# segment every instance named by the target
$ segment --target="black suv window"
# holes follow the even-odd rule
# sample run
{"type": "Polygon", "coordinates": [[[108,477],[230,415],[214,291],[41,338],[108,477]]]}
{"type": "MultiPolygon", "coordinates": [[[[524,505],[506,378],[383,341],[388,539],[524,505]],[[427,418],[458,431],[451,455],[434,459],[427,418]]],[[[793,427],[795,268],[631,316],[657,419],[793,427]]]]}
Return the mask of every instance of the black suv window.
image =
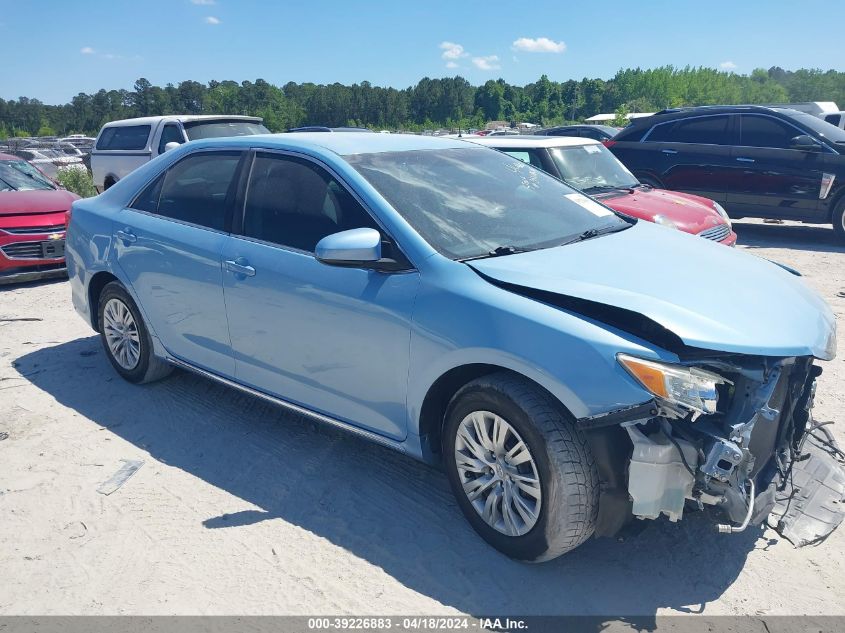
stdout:
{"type": "Polygon", "coordinates": [[[579,136],[579,132],[578,128],[559,128],[550,132],[549,135],[556,136],[571,136],[575,137],[579,136]]]}
{"type": "Polygon", "coordinates": [[[107,128],[101,134],[97,142],[97,150],[142,150],[146,148],[151,128],[149,125],[139,125],[137,126],[118,126],[107,128]]]}
{"type": "Polygon", "coordinates": [[[176,124],[166,124],[163,130],[158,147],[158,154],[164,153],[166,144],[171,142],[184,143],[184,137],[181,131],[176,124]]]}
{"type": "Polygon", "coordinates": [[[201,152],[182,159],[144,189],[131,206],[135,209],[152,212],[165,217],[218,230],[224,230],[226,223],[226,214],[231,205],[234,176],[241,156],[241,152],[201,152]]]}
{"type": "Polygon", "coordinates": [[[727,134],[729,119],[728,115],[697,117],[678,121],[666,140],[672,142],[694,144],[711,144],[724,145],[729,144],[728,133],[727,134]]]}
{"type": "Polygon", "coordinates": [[[671,133],[677,122],[675,121],[671,121],[659,124],[652,128],[644,140],[644,142],[662,142],[671,140],[671,133]]]}
{"type": "Polygon", "coordinates": [[[777,148],[785,149],[790,147],[790,142],[792,138],[802,133],[791,126],[772,117],[752,114],[742,114],[740,118],[740,145],[748,147],[777,148]]]}
{"type": "Polygon", "coordinates": [[[243,232],[246,236],[313,253],[316,245],[322,238],[334,233],[354,228],[370,228],[381,230],[369,214],[345,188],[324,169],[308,160],[260,153],[255,159],[250,175],[246,197],[243,232]]]}

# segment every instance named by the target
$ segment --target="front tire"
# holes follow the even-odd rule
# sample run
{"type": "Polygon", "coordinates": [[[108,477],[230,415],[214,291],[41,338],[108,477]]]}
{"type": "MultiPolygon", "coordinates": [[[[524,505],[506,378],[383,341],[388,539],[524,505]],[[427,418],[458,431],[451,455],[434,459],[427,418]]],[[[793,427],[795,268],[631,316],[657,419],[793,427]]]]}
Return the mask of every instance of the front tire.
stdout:
{"type": "Polygon", "coordinates": [[[839,240],[845,242],[845,196],[843,196],[837,204],[832,215],[832,222],[835,234],[839,240]]]}
{"type": "Polygon", "coordinates": [[[592,453],[584,435],[576,428],[573,418],[551,395],[521,377],[506,373],[497,373],[473,381],[462,388],[452,399],[446,413],[442,447],[450,484],[463,513],[473,527],[489,544],[510,557],[529,562],[542,562],[559,556],[577,547],[593,534],[598,506],[598,476],[592,453]]]}
{"type": "Polygon", "coordinates": [[[172,366],[154,355],[151,338],[135,303],[123,286],[118,282],[110,282],[103,289],[99,297],[98,320],[101,341],[108,357],[115,370],[127,381],[138,384],[151,382],[166,377],[172,370],[172,366]]]}

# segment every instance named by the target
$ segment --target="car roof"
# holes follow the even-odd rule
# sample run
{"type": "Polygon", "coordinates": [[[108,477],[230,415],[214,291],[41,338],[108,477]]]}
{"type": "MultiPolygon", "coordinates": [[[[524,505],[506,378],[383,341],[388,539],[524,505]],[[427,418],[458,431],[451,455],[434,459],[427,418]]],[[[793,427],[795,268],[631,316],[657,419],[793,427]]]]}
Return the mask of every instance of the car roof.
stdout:
{"type": "Polygon", "coordinates": [[[202,121],[223,120],[229,121],[236,120],[242,120],[248,122],[261,122],[262,118],[239,115],[181,115],[176,114],[172,115],[143,117],[112,121],[106,124],[102,127],[130,126],[131,125],[152,125],[164,119],[173,120],[177,120],[183,123],[202,121]]]}
{"type": "Polygon", "coordinates": [[[536,148],[548,148],[593,145],[601,144],[597,140],[580,137],[527,135],[517,135],[519,136],[473,137],[464,137],[465,141],[487,146],[518,148],[523,148],[527,147],[536,148]]]}
{"type": "Polygon", "coordinates": [[[196,147],[252,147],[274,149],[295,149],[300,148],[315,151],[329,151],[339,155],[344,155],[421,150],[437,150],[467,148],[467,144],[459,139],[445,139],[437,137],[403,134],[363,134],[356,132],[340,132],[328,134],[323,132],[300,132],[294,133],[269,134],[229,137],[224,137],[195,141],[191,144],[196,147]]]}
{"type": "Polygon", "coordinates": [[[739,105],[713,105],[670,108],[662,110],[650,116],[631,119],[628,128],[639,127],[646,125],[650,126],[660,122],[669,121],[694,116],[699,116],[707,114],[767,113],[775,112],[789,116],[802,113],[790,108],[748,104],[739,105]]]}

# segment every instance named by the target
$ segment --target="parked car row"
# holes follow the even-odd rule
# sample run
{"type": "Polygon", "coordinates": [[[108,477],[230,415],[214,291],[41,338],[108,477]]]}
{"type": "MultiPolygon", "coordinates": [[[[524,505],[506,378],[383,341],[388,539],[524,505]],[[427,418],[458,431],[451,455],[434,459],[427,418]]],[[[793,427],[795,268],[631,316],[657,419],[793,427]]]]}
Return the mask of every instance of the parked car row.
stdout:
{"type": "Polygon", "coordinates": [[[468,141],[497,149],[547,172],[586,194],[621,213],[687,232],[730,246],[735,245],[737,237],[725,211],[718,203],[703,197],[659,189],[644,185],[599,142],[587,138],[530,136],[488,137],[467,137],[468,141]]]}
{"type": "MultiPolygon", "coordinates": [[[[99,196],[75,202],[68,229],[67,254],[73,305],[97,333],[116,372],[131,383],[151,382],[180,367],[425,461],[443,465],[462,513],[483,539],[511,557],[538,562],[564,554],[594,535],[612,535],[633,518],[680,520],[689,509],[707,509],[722,533],[739,532],[775,513],[780,533],[822,540],[842,521],[845,474],[813,438],[812,405],[821,361],[835,357],[835,318],[829,307],[793,273],[771,262],[701,237],[686,208],[731,230],[719,207],[702,199],[644,188],[601,144],[586,139],[487,137],[483,142],[421,136],[317,132],[198,140],[149,160],[164,136],[151,121],[144,130],[103,129],[93,158],[105,157],[114,138],[131,140],[144,162],[99,196]],[[670,230],[636,218],[649,199],[674,212],[681,230],[670,230]]],[[[638,138],[646,146],[647,134],[676,115],[661,113],[638,138]]]]}
{"type": "Polygon", "coordinates": [[[845,240],[845,131],[813,115],[788,109],[753,106],[703,107],[666,110],[651,117],[634,120],[606,144],[640,181],[653,186],[704,196],[721,204],[732,218],[751,217],[786,219],[832,225],[840,239],[845,240]]]}

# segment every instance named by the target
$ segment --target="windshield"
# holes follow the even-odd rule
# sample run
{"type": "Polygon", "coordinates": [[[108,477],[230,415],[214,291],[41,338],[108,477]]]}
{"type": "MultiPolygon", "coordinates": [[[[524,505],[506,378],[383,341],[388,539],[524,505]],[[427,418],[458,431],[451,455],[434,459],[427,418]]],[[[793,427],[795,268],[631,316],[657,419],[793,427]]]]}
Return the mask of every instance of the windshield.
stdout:
{"type": "Polygon", "coordinates": [[[347,160],[433,248],[448,257],[462,259],[485,256],[498,249],[531,250],[559,245],[592,229],[624,228],[629,225],[608,209],[572,189],[559,180],[519,160],[486,148],[451,149],[377,153],[346,156],[347,160]]]}
{"type": "Polygon", "coordinates": [[[791,117],[814,131],[820,136],[834,143],[845,143],[845,130],[825,121],[816,116],[805,113],[790,113],[791,117]]]}
{"type": "Polygon", "coordinates": [[[0,191],[49,190],[55,189],[48,179],[37,169],[25,161],[21,160],[0,160],[0,191]]]}
{"type": "Polygon", "coordinates": [[[602,144],[590,144],[578,146],[554,148],[550,151],[551,155],[563,178],[566,183],[578,189],[588,192],[604,189],[624,188],[629,189],[640,184],[633,174],[602,144]]]}
{"type": "Polygon", "coordinates": [[[270,133],[268,129],[259,123],[244,121],[212,121],[206,122],[201,121],[197,122],[188,122],[183,124],[189,140],[194,140],[210,138],[238,136],[244,136],[270,133]]]}

